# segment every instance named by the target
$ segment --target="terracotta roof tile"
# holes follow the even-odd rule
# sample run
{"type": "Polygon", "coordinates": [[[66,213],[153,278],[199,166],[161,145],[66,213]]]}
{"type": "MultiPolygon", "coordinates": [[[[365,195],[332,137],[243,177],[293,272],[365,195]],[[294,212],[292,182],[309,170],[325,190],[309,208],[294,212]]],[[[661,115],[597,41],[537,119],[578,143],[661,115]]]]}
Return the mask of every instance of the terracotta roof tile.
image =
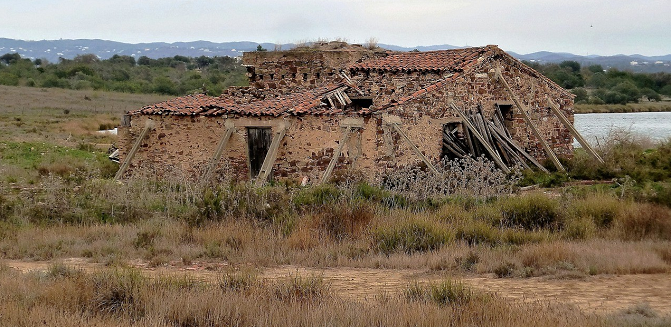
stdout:
{"type": "Polygon", "coordinates": [[[378,70],[401,70],[406,71],[411,70],[426,71],[430,70],[447,71],[451,72],[464,70],[478,59],[483,54],[488,50],[488,47],[471,48],[423,52],[412,52],[396,53],[385,57],[367,60],[351,65],[349,69],[356,70],[367,70],[371,69],[378,70]]]}
{"type": "Polygon", "coordinates": [[[201,94],[189,95],[146,106],[136,111],[129,112],[132,115],[193,115],[216,116],[227,114],[235,114],[249,116],[269,116],[292,115],[327,115],[342,112],[341,109],[333,108],[322,102],[323,95],[345,85],[341,84],[329,84],[324,86],[313,89],[265,99],[250,99],[248,103],[239,103],[240,99],[225,94],[219,97],[214,97],[201,94]]]}

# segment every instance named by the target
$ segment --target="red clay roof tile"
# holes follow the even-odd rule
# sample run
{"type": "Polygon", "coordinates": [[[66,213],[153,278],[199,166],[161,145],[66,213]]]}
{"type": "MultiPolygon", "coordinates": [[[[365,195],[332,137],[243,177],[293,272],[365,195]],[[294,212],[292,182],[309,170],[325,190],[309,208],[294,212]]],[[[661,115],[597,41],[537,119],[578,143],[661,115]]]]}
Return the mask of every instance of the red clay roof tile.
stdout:
{"type": "Polygon", "coordinates": [[[248,116],[265,116],[298,115],[310,114],[317,115],[338,113],[343,110],[331,107],[322,102],[324,94],[343,86],[343,84],[329,84],[314,89],[266,99],[255,98],[248,103],[237,103],[233,96],[225,94],[219,97],[214,97],[201,94],[189,95],[146,106],[136,111],[128,112],[132,115],[193,115],[216,116],[227,114],[236,114],[248,116]]]}
{"type": "Polygon", "coordinates": [[[487,51],[488,47],[480,47],[476,48],[472,48],[422,52],[413,52],[395,53],[385,57],[367,60],[351,65],[349,69],[356,70],[366,70],[370,69],[379,70],[401,70],[406,71],[411,70],[426,71],[430,70],[443,71],[462,71],[472,64],[483,54],[487,51]]]}

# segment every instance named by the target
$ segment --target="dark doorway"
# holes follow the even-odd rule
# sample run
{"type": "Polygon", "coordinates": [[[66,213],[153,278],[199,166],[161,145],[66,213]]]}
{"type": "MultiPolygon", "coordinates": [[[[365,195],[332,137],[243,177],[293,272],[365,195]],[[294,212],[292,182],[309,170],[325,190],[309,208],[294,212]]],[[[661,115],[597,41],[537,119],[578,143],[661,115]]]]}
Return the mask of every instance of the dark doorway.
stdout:
{"type": "Polygon", "coordinates": [[[501,115],[500,118],[503,118],[503,122],[505,126],[508,130],[511,130],[513,126],[513,121],[514,121],[512,105],[502,104],[497,104],[496,106],[498,110],[498,113],[501,115]]]}
{"type": "Polygon", "coordinates": [[[249,161],[250,167],[251,179],[256,178],[260,172],[262,165],[270,146],[272,140],[271,133],[271,128],[263,127],[258,128],[256,127],[247,127],[249,161]]]}

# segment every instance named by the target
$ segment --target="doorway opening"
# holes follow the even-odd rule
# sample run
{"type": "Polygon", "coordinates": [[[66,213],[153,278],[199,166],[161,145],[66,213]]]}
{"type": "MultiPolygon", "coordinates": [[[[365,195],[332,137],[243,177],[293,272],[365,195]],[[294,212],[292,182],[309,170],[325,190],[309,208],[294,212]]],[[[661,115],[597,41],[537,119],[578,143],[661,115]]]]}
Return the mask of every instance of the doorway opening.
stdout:
{"type": "Polygon", "coordinates": [[[256,178],[259,174],[266,156],[269,150],[272,139],[271,128],[267,127],[247,127],[247,134],[250,176],[252,179],[256,178]]]}

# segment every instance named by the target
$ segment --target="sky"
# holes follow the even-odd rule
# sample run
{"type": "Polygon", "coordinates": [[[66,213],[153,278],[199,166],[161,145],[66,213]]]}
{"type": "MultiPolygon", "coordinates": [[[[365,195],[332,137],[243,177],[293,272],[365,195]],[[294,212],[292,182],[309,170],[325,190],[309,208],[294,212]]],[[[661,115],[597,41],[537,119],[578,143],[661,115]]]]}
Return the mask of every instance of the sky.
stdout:
{"type": "Polygon", "coordinates": [[[539,51],[566,52],[582,55],[606,55],[623,54],[662,55],[671,54],[671,0],[369,0],[248,0],[244,1],[210,0],[0,0],[0,37],[27,40],[79,39],[101,39],[131,43],[191,41],[202,40],[215,42],[246,41],[280,43],[292,43],[325,39],[343,39],[351,43],[364,43],[372,38],[381,43],[410,47],[421,45],[448,44],[458,46],[479,46],[494,44],[505,50],[524,54],[539,51]]]}

